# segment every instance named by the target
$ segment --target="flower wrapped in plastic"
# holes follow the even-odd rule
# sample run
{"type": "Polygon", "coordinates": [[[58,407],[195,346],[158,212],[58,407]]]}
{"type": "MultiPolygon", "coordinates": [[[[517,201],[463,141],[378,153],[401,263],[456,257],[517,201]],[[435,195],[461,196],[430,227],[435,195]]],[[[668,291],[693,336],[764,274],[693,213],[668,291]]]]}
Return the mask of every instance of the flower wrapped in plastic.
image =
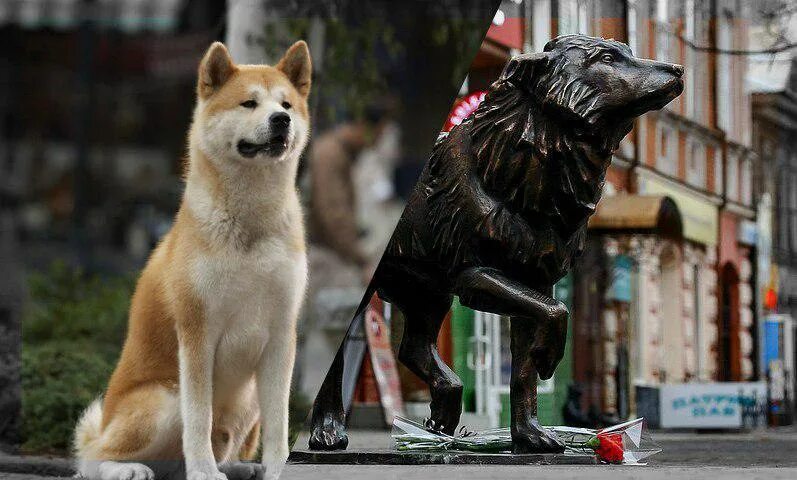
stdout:
{"type": "MultiPolygon", "coordinates": [[[[587,455],[594,456],[603,463],[620,464],[643,464],[640,462],[662,450],[652,439],[645,426],[643,417],[633,420],[600,430],[562,426],[544,427],[547,431],[560,439],[565,445],[565,455],[587,455]]],[[[402,417],[394,417],[392,434],[397,450],[407,452],[415,451],[432,452],[448,451],[459,452],[491,453],[495,454],[504,453],[509,454],[512,450],[511,434],[509,428],[499,428],[476,432],[467,431],[462,427],[456,435],[451,436],[402,417]]]]}

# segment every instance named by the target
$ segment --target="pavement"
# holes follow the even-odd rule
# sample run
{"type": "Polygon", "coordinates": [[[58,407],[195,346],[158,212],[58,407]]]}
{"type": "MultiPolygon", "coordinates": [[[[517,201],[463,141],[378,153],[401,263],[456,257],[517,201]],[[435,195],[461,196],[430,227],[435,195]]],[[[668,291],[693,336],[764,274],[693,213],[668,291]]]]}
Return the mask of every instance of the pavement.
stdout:
{"type": "MultiPolygon", "coordinates": [[[[651,458],[647,466],[613,466],[609,465],[589,466],[573,465],[513,466],[453,465],[418,466],[354,465],[308,465],[288,464],[283,472],[281,480],[347,480],[374,479],[383,480],[508,479],[543,479],[562,480],[587,478],[591,480],[665,479],[724,480],[759,479],[797,479],[797,426],[744,433],[705,434],[697,433],[673,433],[653,432],[654,440],[662,446],[663,452],[651,458]]],[[[351,431],[350,436],[350,449],[374,449],[389,448],[391,441],[388,431],[351,431]]],[[[38,470],[31,472],[18,468],[9,468],[8,457],[0,457],[0,470],[13,471],[18,473],[0,473],[1,480],[46,480],[65,477],[57,470],[41,469],[42,460],[38,470]]],[[[296,444],[298,448],[306,446],[306,436],[301,436],[296,444]]]]}

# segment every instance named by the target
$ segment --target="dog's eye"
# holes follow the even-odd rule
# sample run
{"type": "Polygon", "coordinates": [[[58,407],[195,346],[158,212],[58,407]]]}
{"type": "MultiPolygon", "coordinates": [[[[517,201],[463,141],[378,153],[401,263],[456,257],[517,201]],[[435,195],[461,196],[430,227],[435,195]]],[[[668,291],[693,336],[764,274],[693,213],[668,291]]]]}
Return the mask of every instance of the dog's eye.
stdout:
{"type": "Polygon", "coordinates": [[[282,107],[287,110],[291,108],[292,106],[289,102],[285,101],[283,102],[282,103],[282,107]]]}
{"type": "Polygon", "coordinates": [[[614,59],[612,55],[607,53],[602,56],[601,59],[604,63],[611,63],[615,60],[614,59]]]}
{"type": "Polygon", "coordinates": [[[245,108],[252,109],[256,108],[258,105],[257,101],[252,100],[248,100],[243,102],[239,105],[245,108]]]}

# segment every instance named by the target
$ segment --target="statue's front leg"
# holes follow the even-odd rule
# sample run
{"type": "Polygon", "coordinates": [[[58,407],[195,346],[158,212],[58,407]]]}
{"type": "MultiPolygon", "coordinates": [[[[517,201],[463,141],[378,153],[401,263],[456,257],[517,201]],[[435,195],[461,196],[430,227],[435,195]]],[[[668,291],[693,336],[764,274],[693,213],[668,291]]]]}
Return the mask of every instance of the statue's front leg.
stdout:
{"type": "Polygon", "coordinates": [[[538,371],[535,365],[535,346],[537,334],[539,329],[535,318],[513,316],[511,320],[511,351],[512,357],[510,395],[511,417],[511,432],[514,453],[560,453],[564,451],[564,444],[553,436],[548,433],[540,426],[537,416],[537,379],[538,371]]]}
{"type": "Polygon", "coordinates": [[[464,270],[455,281],[455,291],[459,296],[462,304],[474,309],[511,316],[511,339],[512,369],[510,391],[511,411],[511,428],[515,453],[537,453],[564,452],[564,445],[542,429],[537,420],[536,382],[538,373],[543,378],[550,378],[563,355],[567,328],[567,307],[551,297],[551,287],[542,293],[507,277],[496,269],[478,267],[464,270]]]}

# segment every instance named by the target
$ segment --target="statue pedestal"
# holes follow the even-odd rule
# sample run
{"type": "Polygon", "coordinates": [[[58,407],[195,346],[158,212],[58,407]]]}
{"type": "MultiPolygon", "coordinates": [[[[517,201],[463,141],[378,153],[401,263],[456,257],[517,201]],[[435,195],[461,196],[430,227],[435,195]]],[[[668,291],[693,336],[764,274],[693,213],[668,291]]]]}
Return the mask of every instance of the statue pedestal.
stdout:
{"type": "Polygon", "coordinates": [[[490,465],[595,465],[599,463],[594,455],[550,454],[495,454],[464,452],[402,452],[386,449],[355,449],[339,451],[316,451],[300,449],[292,451],[287,463],[298,464],[336,464],[359,465],[438,465],[442,464],[463,465],[477,464],[490,465]]]}

